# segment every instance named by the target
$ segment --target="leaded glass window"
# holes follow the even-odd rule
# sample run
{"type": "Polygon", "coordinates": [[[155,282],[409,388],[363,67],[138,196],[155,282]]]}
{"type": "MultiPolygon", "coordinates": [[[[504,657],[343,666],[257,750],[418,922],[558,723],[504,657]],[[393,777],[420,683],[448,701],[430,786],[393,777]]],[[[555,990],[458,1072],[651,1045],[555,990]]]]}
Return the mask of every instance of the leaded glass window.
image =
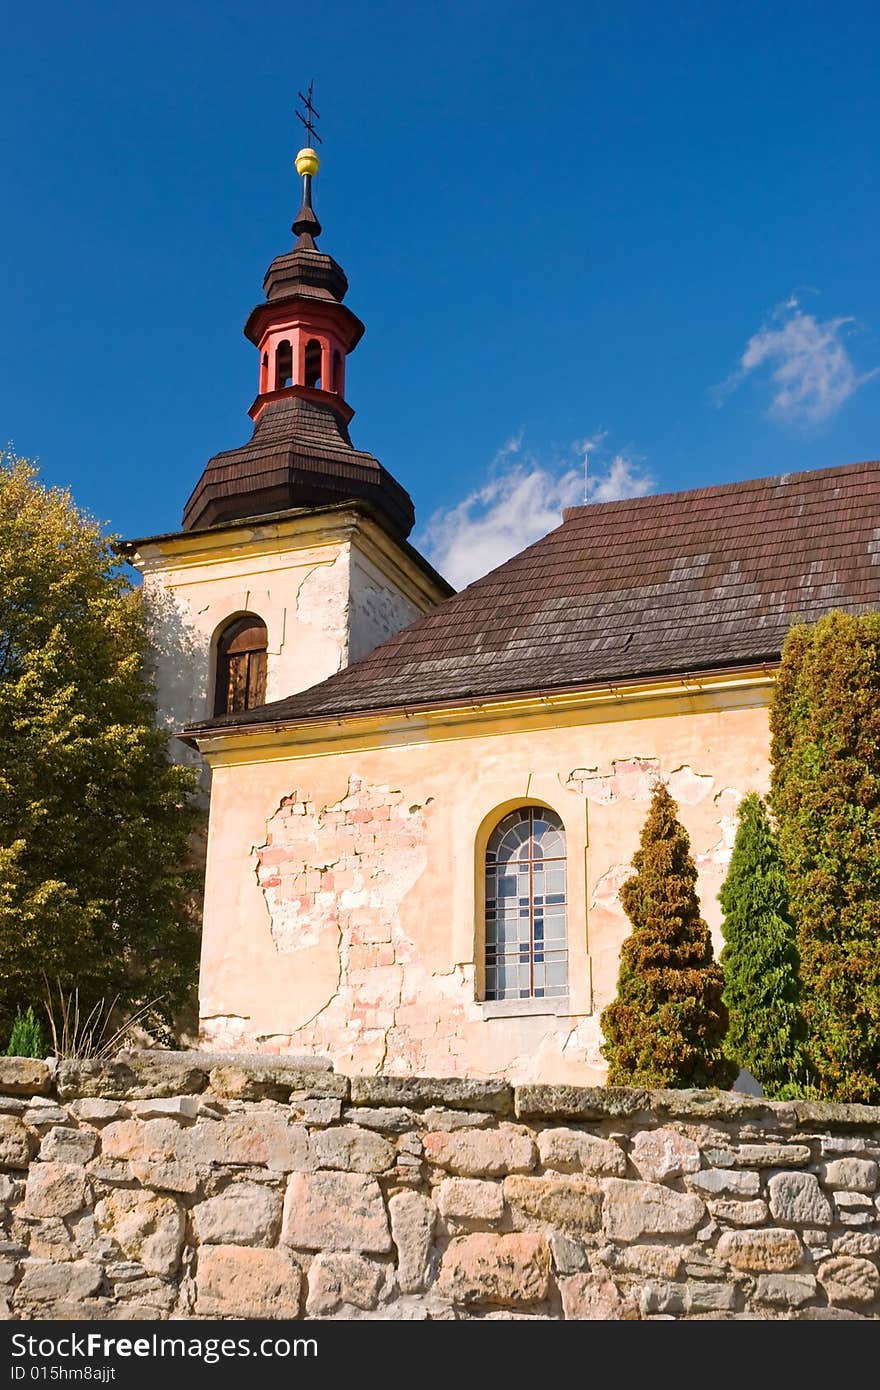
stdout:
{"type": "Polygon", "coordinates": [[[524,806],[506,815],[493,830],[486,853],[485,994],[487,1000],[520,999],[567,996],[568,990],[565,833],[561,820],[551,809],[535,806],[524,806]]]}

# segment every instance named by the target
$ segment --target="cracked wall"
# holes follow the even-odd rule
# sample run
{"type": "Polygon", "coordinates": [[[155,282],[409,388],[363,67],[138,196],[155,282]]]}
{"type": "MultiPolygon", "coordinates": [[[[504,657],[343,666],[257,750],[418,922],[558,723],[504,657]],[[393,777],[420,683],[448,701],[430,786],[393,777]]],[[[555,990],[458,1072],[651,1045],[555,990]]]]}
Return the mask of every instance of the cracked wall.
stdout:
{"type": "Polygon", "coordinates": [[[201,987],[203,1043],[209,1046],[328,1054],[339,1066],[362,1073],[504,1076],[517,1082],[535,1080],[596,1084],[604,1078],[598,1015],[615,993],[620,945],[630,929],[618,893],[629,873],[656,777],[665,781],[676,798],[697,865],[702,912],[721,948],[718,894],[729,861],[739,801],[749,790],[766,791],[769,772],[767,708],[755,707],[673,712],[652,718],[509,726],[477,736],[434,737],[424,724],[408,721],[405,742],[393,728],[372,735],[374,746],[352,750],[328,735],[326,750],[300,754],[290,734],[278,735],[279,758],[215,766],[201,987]],[[559,1005],[535,1000],[513,1008],[481,1003],[482,848],[494,822],[511,807],[528,802],[549,805],[562,817],[567,836],[569,997],[559,1005]]]}

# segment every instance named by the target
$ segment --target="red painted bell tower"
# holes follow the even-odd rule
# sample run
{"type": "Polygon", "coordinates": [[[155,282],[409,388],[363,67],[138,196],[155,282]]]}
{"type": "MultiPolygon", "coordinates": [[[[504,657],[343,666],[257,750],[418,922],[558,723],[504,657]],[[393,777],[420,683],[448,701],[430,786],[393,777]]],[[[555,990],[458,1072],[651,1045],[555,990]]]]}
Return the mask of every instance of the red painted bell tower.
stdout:
{"type": "Polygon", "coordinates": [[[322,229],[312,205],[312,179],[320,164],[315,150],[301,149],[294,164],[303,181],[303,202],[291,228],[297,238],[293,251],[274,260],[264,280],[267,302],[254,308],[243,330],[260,352],[259,394],[249,413],[256,419],[267,402],[291,395],[321,401],[332,394],[334,408],[350,419],[353,412],[344,402],[345,361],[364,333],[363,323],[341,302],[348,288],[347,277],[333,258],[319,252],[315,242],[322,229]]]}
{"type": "Polygon", "coordinates": [[[414,524],[413,504],[408,494],[373,456],[354,447],[347,429],[354,413],[345,398],[346,361],[364,333],[364,324],[342,302],[348,290],[348,279],[339,264],[315,244],[322,230],[312,202],[312,182],[320,163],[314,148],[301,149],[294,164],[302,180],[302,204],[291,227],[297,239],[292,249],[273,259],[264,279],[265,300],[251,311],[243,331],[259,352],[258,393],[248,412],[255,423],[252,437],[244,447],[223,452],[210,459],[183,512],[184,531],[295,509],[353,501],[366,501],[388,529],[405,539],[414,524]]]}

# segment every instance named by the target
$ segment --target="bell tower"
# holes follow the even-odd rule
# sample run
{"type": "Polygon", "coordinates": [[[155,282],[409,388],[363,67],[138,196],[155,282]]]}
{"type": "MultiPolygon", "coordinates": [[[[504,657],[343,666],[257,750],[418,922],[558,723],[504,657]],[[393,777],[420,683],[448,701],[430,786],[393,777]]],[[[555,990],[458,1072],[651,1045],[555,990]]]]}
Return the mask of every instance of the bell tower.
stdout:
{"type": "MultiPolygon", "coordinates": [[[[372,455],[354,447],[348,429],[354,413],[346,398],[346,361],[364,334],[364,325],[344,303],[348,277],[333,257],[317,248],[322,229],[313,205],[313,184],[320,161],[311,143],[296,155],[295,166],[302,183],[301,205],[292,225],[295,244],[272,261],[263,280],[264,298],[249,314],[243,330],[256,351],[257,394],[248,412],[254,425],[248,442],[210,457],[185,505],[180,531],[125,542],[123,553],[142,573],[152,635],[157,699],[161,721],[174,730],[218,713],[234,713],[293,694],[321,681],[425,613],[453,590],[407,540],[415,519],[410,495],[372,455]]],[[[181,743],[176,751],[182,759],[202,760],[181,743]]],[[[313,133],[310,90],[306,126],[313,133]]]]}

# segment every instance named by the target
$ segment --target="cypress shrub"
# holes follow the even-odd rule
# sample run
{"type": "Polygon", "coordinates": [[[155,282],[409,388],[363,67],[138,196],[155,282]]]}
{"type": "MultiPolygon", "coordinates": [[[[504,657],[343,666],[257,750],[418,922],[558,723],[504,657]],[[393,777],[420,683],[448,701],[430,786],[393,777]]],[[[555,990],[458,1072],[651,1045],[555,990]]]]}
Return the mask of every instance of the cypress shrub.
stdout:
{"type": "Polygon", "coordinates": [[[772,757],[771,805],[777,824],[797,937],[808,1054],[819,1096],[842,1101],[880,1102],[880,612],[858,615],[832,613],[813,625],[792,628],[785,643],[771,713],[772,757]]]}
{"type": "Polygon", "coordinates": [[[740,1067],[746,1068],[760,1083],[766,1095],[779,1098],[802,1093],[807,1083],[803,1045],[804,1026],[799,1007],[798,957],[794,926],[788,914],[788,900],[782,856],[762,799],[753,792],[739,806],[738,827],[727,877],[718,895],[724,914],[723,932],[725,944],[720,957],[724,978],[723,998],[729,1013],[729,1026],[725,1041],[725,1054],[740,1067]]]}
{"type": "Polygon", "coordinates": [[[6,1056],[44,1058],[47,1054],[47,1048],[41,1023],[34,1013],[33,1007],[29,1006],[27,1011],[17,1010],[6,1052],[6,1056]]]}
{"type": "Polygon", "coordinates": [[[665,786],[657,783],[634,862],[635,874],[621,888],[621,901],[634,927],[621,949],[617,999],[602,1012],[603,1052],[609,1064],[608,1083],[657,1087],[728,1086],[737,1072],[722,1050],[728,1015],[722,999],[722,971],[714,960],[709,929],[702,918],[695,888],[697,874],[687,834],[677,817],[677,806],[665,786]]]}

